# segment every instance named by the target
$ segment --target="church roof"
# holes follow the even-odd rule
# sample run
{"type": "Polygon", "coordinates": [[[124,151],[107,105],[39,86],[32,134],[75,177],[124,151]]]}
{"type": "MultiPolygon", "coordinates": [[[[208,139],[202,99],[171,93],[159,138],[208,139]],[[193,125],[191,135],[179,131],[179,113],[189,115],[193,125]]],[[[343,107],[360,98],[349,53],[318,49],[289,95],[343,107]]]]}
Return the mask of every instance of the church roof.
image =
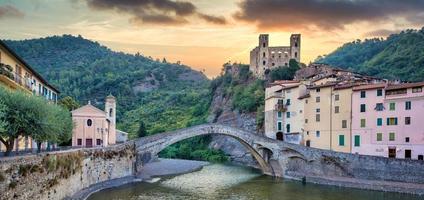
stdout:
{"type": "Polygon", "coordinates": [[[103,116],[105,117],[107,113],[105,111],[101,110],[94,106],[90,104],[88,104],[72,111],[71,112],[73,116],[103,116]]]}

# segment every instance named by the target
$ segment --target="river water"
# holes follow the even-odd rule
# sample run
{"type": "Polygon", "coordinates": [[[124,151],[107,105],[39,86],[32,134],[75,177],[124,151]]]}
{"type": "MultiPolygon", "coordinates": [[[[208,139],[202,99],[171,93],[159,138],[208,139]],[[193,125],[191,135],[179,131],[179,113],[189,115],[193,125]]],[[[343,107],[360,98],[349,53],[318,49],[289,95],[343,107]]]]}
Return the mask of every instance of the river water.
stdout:
{"type": "Polygon", "coordinates": [[[150,183],[143,182],[126,185],[116,188],[104,190],[91,195],[87,200],[104,200],[108,199],[121,200],[158,200],[179,199],[183,200],[202,199],[215,199],[246,200],[257,199],[264,200],[268,199],[273,200],[414,200],[423,199],[423,197],[393,193],[375,192],[371,191],[310,184],[303,185],[302,182],[277,179],[267,176],[261,175],[260,171],[245,167],[226,165],[214,164],[206,166],[200,171],[182,175],[157,179],[150,183]]]}

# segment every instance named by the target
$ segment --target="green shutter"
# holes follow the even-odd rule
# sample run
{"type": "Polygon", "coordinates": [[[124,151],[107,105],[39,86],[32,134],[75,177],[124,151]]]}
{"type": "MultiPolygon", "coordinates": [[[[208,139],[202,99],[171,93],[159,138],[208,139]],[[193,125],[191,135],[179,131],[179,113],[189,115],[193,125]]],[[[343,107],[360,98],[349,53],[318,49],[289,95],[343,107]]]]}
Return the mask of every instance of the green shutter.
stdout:
{"type": "Polygon", "coordinates": [[[382,133],[377,133],[377,141],[382,141],[382,133]]]}
{"type": "Polygon", "coordinates": [[[339,135],[339,146],[344,146],[344,135],[339,135]]]}
{"type": "Polygon", "coordinates": [[[360,136],[359,135],[355,135],[354,138],[354,145],[355,147],[359,147],[360,145],[360,136]]]}

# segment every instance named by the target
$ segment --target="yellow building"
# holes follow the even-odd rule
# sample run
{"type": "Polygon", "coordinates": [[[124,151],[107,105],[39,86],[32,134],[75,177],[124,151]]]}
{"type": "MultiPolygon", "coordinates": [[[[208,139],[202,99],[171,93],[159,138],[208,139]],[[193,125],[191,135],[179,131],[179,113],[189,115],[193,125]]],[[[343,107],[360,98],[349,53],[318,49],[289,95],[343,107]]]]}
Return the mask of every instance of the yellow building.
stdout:
{"type": "MultiPolygon", "coordinates": [[[[6,44],[0,40],[0,85],[14,90],[20,90],[26,92],[30,94],[39,95],[45,97],[49,101],[56,103],[59,91],[51,85],[39,74],[10,48],[6,44]]],[[[19,138],[16,142],[14,149],[17,150],[22,150],[31,148],[36,147],[33,143],[30,138],[19,138]]],[[[0,151],[4,151],[5,149],[4,145],[0,142],[0,151]]]]}

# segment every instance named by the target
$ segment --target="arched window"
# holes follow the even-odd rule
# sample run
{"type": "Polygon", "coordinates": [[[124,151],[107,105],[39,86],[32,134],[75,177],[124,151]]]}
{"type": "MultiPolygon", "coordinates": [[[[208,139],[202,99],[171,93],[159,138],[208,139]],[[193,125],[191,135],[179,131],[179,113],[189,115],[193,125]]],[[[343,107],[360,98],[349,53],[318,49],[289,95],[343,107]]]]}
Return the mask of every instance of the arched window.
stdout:
{"type": "Polygon", "coordinates": [[[93,120],[89,119],[87,121],[87,126],[92,126],[92,121],[93,120]]]}
{"type": "Polygon", "coordinates": [[[263,46],[264,47],[266,47],[266,43],[264,41],[263,46]]]}
{"type": "Polygon", "coordinates": [[[263,65],[266,65],[266,61],[263,61],[263,65]]]}
{"type": "Polygon", "coordinates": [[[263,53],[263,57],[266,57],[266,53],[264,51],[263,53]]]}
{"type": "Polygon", "coordinates": [[[299,57],[298,56],[297,52],[295,52],[295,58],[299,57]]]}
{"type": "Polygon", "coordinates": [[[112,117],[113,115],[113,110],[114,109],[110,108],[109,113],[109,117],[112,117]]]}

